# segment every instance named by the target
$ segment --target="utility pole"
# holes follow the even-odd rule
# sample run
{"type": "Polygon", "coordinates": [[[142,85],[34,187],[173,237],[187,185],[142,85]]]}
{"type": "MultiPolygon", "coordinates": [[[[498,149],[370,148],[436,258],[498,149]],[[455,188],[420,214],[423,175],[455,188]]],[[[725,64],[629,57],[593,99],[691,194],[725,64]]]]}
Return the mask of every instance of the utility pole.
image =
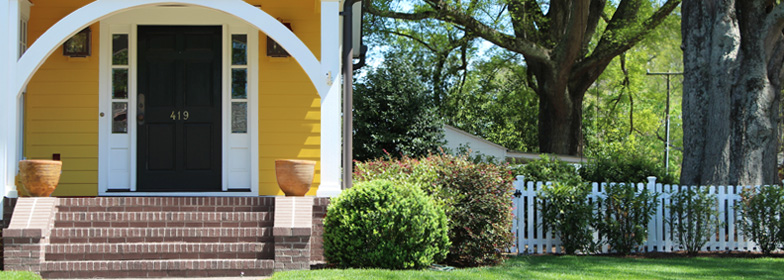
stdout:
{"type": "Polygon", "coordinates": [[[669,174],[669,166],[670,144],[670,77],[676,75],[683,75],[683,72],[653,72],[647,71],[646,75],[657,76],[666,76],[667,88],[665,114],[666,137],[665,144],[665,168],[666,174],[669,174]]]}

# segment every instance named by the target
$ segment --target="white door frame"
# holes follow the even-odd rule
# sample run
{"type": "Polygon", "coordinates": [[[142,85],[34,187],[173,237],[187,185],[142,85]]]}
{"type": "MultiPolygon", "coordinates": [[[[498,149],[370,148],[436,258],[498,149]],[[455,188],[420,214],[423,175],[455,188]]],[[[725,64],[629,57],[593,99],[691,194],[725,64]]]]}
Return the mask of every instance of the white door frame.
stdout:
{"type": "Polygon", "coordinates": [[[210,9],[195,7],[173,6],[175,7],[150,7],[137,9],[114,15],[101,21],[100,34],[99,109],[102,116],[99,117],[99,163],[98,178],[99,196],[257,196],[259,192],[258,161],[258,30],[237,18],[210,9]],[[137,38],[136,33],[138,25],[209,25],[222,26],[222,91],[221,96],[222,124],[222,192],[136,192],[136,147],[137,131],[135,123],[137,95],[137,38]],[[247,109],[247,134],[231,134],[231,34],[247,34],[247,109]],[[112,100],[112,34],[128,34],[128,110],[127,114],[128,130],[127,134],[114,134],[111,130],[112,102],[126,100],[112,100]]]}

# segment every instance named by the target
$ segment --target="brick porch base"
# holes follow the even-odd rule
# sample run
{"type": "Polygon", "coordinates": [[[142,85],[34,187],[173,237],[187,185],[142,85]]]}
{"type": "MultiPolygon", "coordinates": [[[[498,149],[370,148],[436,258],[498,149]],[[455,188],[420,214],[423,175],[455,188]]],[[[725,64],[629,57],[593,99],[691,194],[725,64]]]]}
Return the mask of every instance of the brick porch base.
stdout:
{"type": "Polygon", "coordinates": [[[309,269],[311,264],[324,261],[321,244],[322,222],[329,198],[294,197],[97,197],[93,198],[21,198],[17,200],[10,223],[3,233],[5,270],[22,270],[39,272],[46,278],[196,277],[219,276],[246,276],[271,275],[274,271],[296,269],[309,269]]]}

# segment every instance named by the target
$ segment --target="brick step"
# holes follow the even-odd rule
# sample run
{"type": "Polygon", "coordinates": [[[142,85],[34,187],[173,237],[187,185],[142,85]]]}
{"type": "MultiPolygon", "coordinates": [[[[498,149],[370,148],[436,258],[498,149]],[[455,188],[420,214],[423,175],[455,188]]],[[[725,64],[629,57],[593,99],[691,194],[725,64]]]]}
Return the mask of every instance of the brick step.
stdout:
{"type": "Polygon", "coordinates": [[[192,211],[201,212],[249,212],[274,211],[274,197],[96,197],[94,198],[61,198],[58,207],[59,212],[132,212],[159,211],[188,212],[192,211]]]}
{"type": "Polygon", "coordinates": [[[100,244],[51,244],[47,245],[45,257],[47,261],[78,260],[132,260],[155,259],[274,259],[274,246],[270,243],[250,242],[248,243],[130,243],[100,244]]]}
{"type": "Polygon", "coordinates": [[[274,260],[239,259],[235,260],[215,259],[206,259],[202,260],[157,260],[105,261],[48,261],[43,263],[41,275],[44,279],[57,278],[112,278],[135,277],[208,277],[268,276],[272,274],[274,266],[274,260]]]}
{"type": "Polygon", "coordinates": [[[272,235],[272,227],[264,227],[254,228],[249,228],[53,228],[50,240],[50,244],[71,243],[128,243],[151,242],[244,242],[269,242],[273,240],[272,235]]]}
{"type": "Polygon", "coordinates": [[[267,227],[273,225],[273,214],[268,212],[61,212],[56,214],[55,226],[60,228],[69,227],[191,227],[267,227]]]}

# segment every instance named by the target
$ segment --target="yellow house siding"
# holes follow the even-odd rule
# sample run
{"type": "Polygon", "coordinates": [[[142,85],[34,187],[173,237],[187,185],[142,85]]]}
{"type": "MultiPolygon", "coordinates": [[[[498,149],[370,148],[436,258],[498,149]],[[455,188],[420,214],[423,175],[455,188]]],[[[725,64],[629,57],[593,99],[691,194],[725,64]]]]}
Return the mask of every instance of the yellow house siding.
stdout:
{"type": "MultiPolygon", "coordinates": [[[[70,58],[62,56],[60,49],[55,50],[33,77],[27,88],[25,107],[24,156],[28,158],[50,158],[54,152],[61,154],[64,170],[55,196],[98,196],[98,163],[99,41],[99,23],[92,24],[92,56],[85,58],[70,58]]],[[[271,58],[266,56],[266,36],[262,33],[259,37],[259,117],[258,121],[259,137],[259,195],[282,195],[277,185],[274,170],[274,159],[286,158],[320,160],[320,98],[304,71],[293,58],[271,58]]],[[[272,16],[291,23],[294,33],[320,58],[320,34],[319,1],[309,0],[285,1],[272,0],[266,1],[248,0],[250,4],[258,5],[272,16]]],[[[28,34],[31,44],[52,25],[65,16],[91,1],[85,0],[78,1],[40,0],[32,8],[28,34]]],[[[313,187],[309,194],[314,195],[319,182],[320,165],[317,164],[313,187]]]]}
{"type": "MultiPolygon", "coordinates": [[[[260,32],[259,69],[259,179],[261,195],[283,195],[277,185],[274,168],[276,159],[293,159],[320,160],[320,99],[316,90],[298,63],[292,58],[272,58],[266,56],[267,36],[260,32]]],[[[282,21],[291,23],[293,32],[303,41],[316,56],[320,59],[320,19],[317,9],[319,1],[308,0],[294,1],[272,1],[248,1],[252,4],[260,5],[266,12],[282,21]]],[[[314,195],[320,182],[320,162],[316,167],[313,186],[307,195],[314,195]]]]}
{"type": "MultiPolygon", "coordinates": [[[[51,158],[53,153],[59,153],[63,162],[63,172],[58,187],[53,196],[97,196],[98,128],[98,44],[99,25],[94,23],[91,27],[92,35],[92,56],[85,58],[70,58],[62,56],[61,49],[56,49],[30,80],[25,97],[25,107],[24,156],[31,159],[44,158],[51,158]]],[[[50,27],[62,18],[90,1],[36,1],[32,7],[28,30],[31,44],[50,27]]]]}

